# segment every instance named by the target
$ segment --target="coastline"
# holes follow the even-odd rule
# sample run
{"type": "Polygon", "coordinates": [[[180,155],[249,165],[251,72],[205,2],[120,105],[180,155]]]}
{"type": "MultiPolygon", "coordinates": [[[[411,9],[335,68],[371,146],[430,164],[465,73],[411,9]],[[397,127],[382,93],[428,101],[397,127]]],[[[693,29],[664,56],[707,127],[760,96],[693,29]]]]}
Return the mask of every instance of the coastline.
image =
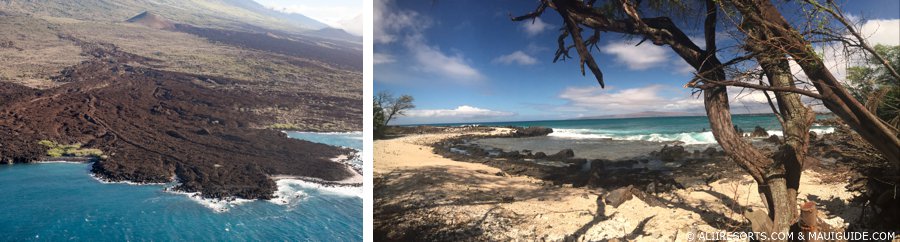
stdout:
{"type": "Polygon", "coordinates": [[[314,189],[336,195],[357,197],[362,198],[364,194],[362,190],[363,177],[350,162],[358,156],[356,152],[346,155],[340,155],[331,161],[343,164],[346,170],[354,175],[343,180],[337,181],[329,181],[318,178],[289,175],[273,175],[268,177],[276,183],[276,189],[271,199],[246,199],[233,196],[222,198],[215,198],[205,197],[199,192],[188,192],[176,189],[179,180],[177,176],[171,177],[168,182],[138,182],[127,180],[118,181],[105,178],[92,171],[93,164],[98,160],[96,158],[72,157],[43,158],[38,161],[30,162],[30,164],[53,164],[57,163],[78,164],[87,164],[87,174],[94,180],[103,184],[122,184],[138,186],[160,186],[164,192],[174,194],[183,195],[217,213],[226,212],[233,207],[258,200],[285,206],[295,206],[308,195],[299,189],[314,189]]]}
{"type": "MultiPolygon", "coordinates": [[[[594,240],[617,239],[640,240],[685,240],[687,232],[706,231],[711,232],[737,225],[743,218],[733,209],[737,207],[764,209],[751,178],[741,173],[729,178],[716,179],[705,184],[653,194],[653,202],[635,198],[613,206],[604,201],[612,191],[554,183],[528,176],[512,175],[496,167],[482,163],[458,161],[435,153],[437,144],[465,136],[484,136],[492,133],[450,128],[442,132],[422,134],[410,134],[387,140],[376,140],[374,165],[375,177],[375,239],[392,240],[407,239],[425,234],[433,237],[419,239],[442,240],[505,240],[517,238],[541,240],[594,240]]],[[[847,219],[859,214],[859,209],[846,205],[855,194],[846,190],[847,181],[821,182],[828,178],[813,170],[804,171],[801,183],[800,201],[831,201],[830,205],[820,210],[826,222],[841,229],[847,226],[847,219]]]]}

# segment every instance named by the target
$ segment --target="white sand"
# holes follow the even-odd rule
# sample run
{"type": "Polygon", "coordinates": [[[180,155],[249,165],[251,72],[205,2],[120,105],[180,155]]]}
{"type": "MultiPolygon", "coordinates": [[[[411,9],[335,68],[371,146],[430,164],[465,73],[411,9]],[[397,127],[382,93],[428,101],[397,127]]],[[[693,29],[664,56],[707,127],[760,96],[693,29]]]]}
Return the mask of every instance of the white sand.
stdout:
{"type": "MultiPolygon", "coordinates": [[[[485,232],[478,238],[492,240],[529,239],[562,240],[568,235],[575,235],[581,240],[589,241],[618,238],[641,241],[673,240],[684,241],[687,232],[693,230],[717,232],[729,229],[730,220],[745,222],[742,216],[729,210],[724,200],[735,200],[739,205],[762,208],[754,183],[748,175],[738,181],[717,181],[708,186],[659,194],[662,199],[671,205],[667,207],[653,207],[636,198],[626,202],[617,208],[607,205],[598,210],[598,192],[592,189],[565,187],[558,188],[542,186],[542,181],[527,177],[498,176],[499,169],[482,164],[453,161],[434,154],[429,144],[464,133],[454,133],[414,135],[388,140],[377,140],[374,144],[374,168],[376,180],[376,211],[391,208],[399,208],[400,217],[389,221],[380,221],[376,212],[376,224],[387,223],[397,231],[420,227],[424,224],[435,224],[449,232],[477,228],[485,232]],[[506,196],[514,201],[501,201],[506,196]]],[[[818,184],[815,172],[804,172],[801,183],[800,202],[816,197],[823,200],[833,200],[837,204],[845,204],[854,195],[844,190],[845,184],[818,184]]],[[[825,207],[820,204],[819,208],[830,224],[840,227],[846,226],[839,215],[849,218],[860,211],[856,208],[833,205],[825,207]]]]}

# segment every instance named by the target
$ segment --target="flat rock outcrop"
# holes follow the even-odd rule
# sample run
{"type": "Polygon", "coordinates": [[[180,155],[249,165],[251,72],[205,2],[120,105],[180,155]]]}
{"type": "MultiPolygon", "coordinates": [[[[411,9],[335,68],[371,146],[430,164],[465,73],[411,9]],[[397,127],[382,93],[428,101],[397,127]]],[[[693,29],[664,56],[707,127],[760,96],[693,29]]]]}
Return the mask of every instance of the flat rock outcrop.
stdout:
{"type": "Polygon", "coordinates": [[[553,132],[553,128],[531,126],[533,127],[517,127],[513,135],[515,137],[524,137],[543,136],[547,135],[553,132]]]}

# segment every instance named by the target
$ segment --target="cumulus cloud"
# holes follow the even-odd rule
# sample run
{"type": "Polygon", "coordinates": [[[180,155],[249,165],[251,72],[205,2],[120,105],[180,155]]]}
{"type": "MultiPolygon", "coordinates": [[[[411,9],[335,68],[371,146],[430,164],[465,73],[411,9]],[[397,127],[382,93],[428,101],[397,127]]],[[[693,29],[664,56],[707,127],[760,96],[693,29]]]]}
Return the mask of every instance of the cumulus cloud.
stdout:
{"type": "Polygon", "coordinates": [[[867,41],[871,44],[900,45],[900,19],[878,19],[867,21],[859,30],[862,35],[867,37],[867,41]]]}
{"type": "MultiPolygon", "coordinates": [[[[861,35],[866,38],[867,42],[873,46],[880,44],[885,45],[900,45],[900,19],[877,19],[873,20],[869,20],[862,24],[858,29],[861,35]]],[[[838,80],[846,80],[846,67],[859,65],[860,58],[849,58],[845,55],[849,50],[840,43],[833,43],[821,47],[820,51],[824,58],[824,62],[826,66],[838,80]]],[[[802,70],[794,63],[792,63],[792,70],[795,73],[802,73],[802,70]]],[[[798,74],[799,77],[806,78],[806,75],[798,74]]],[[[845,36],[852,38],[851,34],[845,36]]],[[[851,51],[860,51],[855,49],[851,51]]]]}
{"type": "Polygon", "coordinates": [[[406,117],[416,117],[439,118],[446,118],[450,117],[455,118],[479,118],[502,117],[512,116],[516,113],[509,112],[497,111],[465,105],[461,105],[454,109],[421,109],[411,110],[406,113],[406,117]]]}
{"type": "MultiPolygon", "coordinates": [[[[670,92],[682,93],[678,87],[670,87],[656,84],[640,87],[624,89],[617,89],[613,87],[603,89],[598,86],[576,87],[567,87],[557,97],[566,101],[565,105],[555,107],[555,111],[589,115],[634,113],[646,111],[675,112],[684,112],[701,114],[705,113],[703,99],[686,94],[667,97],[663,93],[670,92]]],[[[733,113],[764,113],[771,112],[763,92],[735,87],[729,87],[728,92],[733,113]]]]}
{"type": "Polygon", "coordinates": [[[418,41],[410,41],[407,45],[419,65],[412,68],[422,71],[440,75],[446,77],[465,83],[475,82],[484,79],[484,76],[476,69],[468,64],[465,58],[461,55],[448,55],[444,53],[436,47],[430,46],[418,41]]]}
{"type": "Polygon", "coordinates": [[[563,110],[576,111],[592,111],[604,113],[626,113],[646,111],[691,111],[702,107],[702,100],[697,100],[689,97],[681,98],[665,98],[660,95],[660,91],[664,91],[665,87],[661,85],[651,85],[642,87],[617,90],[612,87],[604,89],[598,86],[582,87],[569,87],[560,93],[558,97],[569,102],[563,110]]]}
{"type": "Polygon", "coordinates": [[[541,18],[536,18],[532,21],[528,20],[524,21],[522,27],[525,32],[528,36],[534,36],[540,34],[549,29],[553,28],[553,26],[542,21],[541,18]]]}
{"type": "Polygon", "coordinates": [[[373,53],[373,61],[375,65],[382,64],[392,63],[396,61],[392,55],[381,53],[373,53]]]}
{"type": "MultiPolygon", "coordinates": [[[[472,66],[462,54],[448,54],[444,52],[437,46],[429,44],[424,34],[425,30],[431,27],[431,20],[415,11],[399,9],[389,0],[376,0],[374,8],[375,42],[381,44],[401,43],[406,49],[413,63],[410,63],[408,70],[424,72],[438,75],[443,78],[464,83],[473,83],[485,79],[481,72],[472,66]]],[[[376,56],[375,63],[380,64],[391,63],[397,60],[391,56],[382,55],[376,56]]]]}
{"type": "Polygon", "coordinates": [[[386,44],[394,42],[400,39],[399,32],[406,30],[410,31],[414,34],[418,33],[430,26],[430,21],[414,11],[396,9],[393,5],[390,0],[376,0],[374,3],[374,10],[373,14],[374,22],[374,39],[376,43],[382,44],[386,44]]]}
{"type": "Polygon", "coordinates": [[[508,65],[512,64],[525,65],[532,65],[537,63],[537,59],[527,54],[522,51],[515,51],[515,52],[505,55],[500,56],[494,59],[491,63],[500,64],[504,64],[508,65]]]}
{"type": "Polygon", "coordinates": [[[643,70],[660,65],[667,62],[668,58],[668,50],[667,48],[650,44],[644,44],[637,46],[629,41],[630,42],[616,42],[610,43],[602,47],[601,51],[606,54],[613,55],[616,61],[625,65],[632,70],[643,70]]]}

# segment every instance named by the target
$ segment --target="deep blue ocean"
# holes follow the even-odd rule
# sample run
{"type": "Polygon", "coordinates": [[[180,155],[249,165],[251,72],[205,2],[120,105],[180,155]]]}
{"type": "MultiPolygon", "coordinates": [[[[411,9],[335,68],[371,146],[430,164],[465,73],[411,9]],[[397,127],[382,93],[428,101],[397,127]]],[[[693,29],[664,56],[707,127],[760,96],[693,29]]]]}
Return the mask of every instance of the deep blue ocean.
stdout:
{"type": "MultiPolygon", "coordinates": [[[[217,212],[182,194],[164,192],[164,185],[132,185],[120,183],[102,183],[90,176],[89,164],[70,163],[0,165],[0,241],[362,241],[362,198],[305,186],[293,187],[304,196],[285,205],[277,204],[267,201],[254,201],[236,205],[224,212],[217,212]]],[[[289,136],[317,142],[359,149],[362,145],[362,133],[300,133],[288,132],[289,136]]]]}

